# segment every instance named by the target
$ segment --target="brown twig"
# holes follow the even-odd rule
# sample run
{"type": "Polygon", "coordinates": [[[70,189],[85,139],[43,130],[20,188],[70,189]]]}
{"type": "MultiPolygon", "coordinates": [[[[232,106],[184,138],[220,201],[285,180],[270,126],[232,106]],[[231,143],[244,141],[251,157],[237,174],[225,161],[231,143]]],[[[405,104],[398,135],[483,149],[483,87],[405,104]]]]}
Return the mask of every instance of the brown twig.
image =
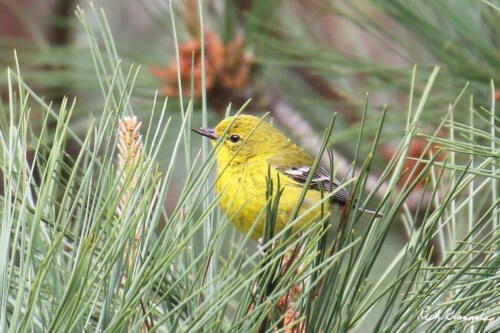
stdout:
{"type": "MultiPolygon", "coordinates": [[[[149,324],[148,318],[146,317],[144,321],[144,325],[146,329],[146,331],[150,331],[151,328],[149,324]]],[[[140,301],[140,303],[143,314],[146,316],[147,313],[143,302],[141,298],[140,301]]]]}
{"type": "MultiPolygon", "coordinates": [[[[294,248],[292,250],[292,254],[289,259],[288,259],[284,268],[282,272],[282,276],[285,275],[288,270],[296,258],[297,256],[298,248],[299,244],[296,244],[294,248]]],[[[299,236],[300,238],[300,235],[299,236]]]]}
{"type": "MultiPolygon", "coordinates": [[[[69,24],[65,25],[57,24],[53,24],[49,26],[49,31],[48,36],[51,43],[55,45],[67,45],[71,43],[73,30],[69,24]]],[[[60,19],[69,20],[73,18],[73,14],[75,7],[76,0],[59,0],[54,3],[53,9],[53,15],[60,19]]]]}
{"type": "MultiPolygon", "coordinates": [[[[212,256],[213,252],[213,248],[210,252],[205,268],[200,288],[203,287],[208,271],[212,256]]],[[[202,292],[199,293],[198,298],[197,304],[198,306],[201,304],[202,292]]]]}
{"type": "Polygon", "coordinates": [[[290,69],[294,72],[304,81],[308,83],[310,87],[314,89],[320,96],[330,101],[335,102],[340,102],[344,105],[339,110],[343,115],[347,122],[351,124],[355,123],[359,123],[361,120],[357,113],[353,103],[344,95],[339,92],[333,88],[329,82],[323,77],[318,75],[313,74],[309,69],[302,67],[297,67],[290,69]]]}

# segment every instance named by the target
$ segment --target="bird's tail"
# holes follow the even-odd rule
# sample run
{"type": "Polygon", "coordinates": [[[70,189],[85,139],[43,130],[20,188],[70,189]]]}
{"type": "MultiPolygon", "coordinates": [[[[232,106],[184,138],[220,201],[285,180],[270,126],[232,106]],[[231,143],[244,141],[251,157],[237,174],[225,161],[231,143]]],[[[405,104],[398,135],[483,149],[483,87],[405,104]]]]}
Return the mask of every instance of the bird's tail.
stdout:
{"type": "Polygon", "coordinates": [[[372,210],[366,209],[359,209],[359,211],[363,211],[361,212],[370,214],[375,215],[378,217],[382,217],[385,215],[379,212],[376,212],[372,210]]]}

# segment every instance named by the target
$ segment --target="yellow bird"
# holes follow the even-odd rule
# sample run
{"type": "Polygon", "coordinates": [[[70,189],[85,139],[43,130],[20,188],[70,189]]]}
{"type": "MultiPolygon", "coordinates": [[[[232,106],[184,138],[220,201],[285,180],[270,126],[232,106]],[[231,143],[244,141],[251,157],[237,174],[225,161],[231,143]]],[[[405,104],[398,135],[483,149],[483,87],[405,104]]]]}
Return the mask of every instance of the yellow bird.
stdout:
{"type": "MultiPolygon", "coordinates": [[[[227,216],[232,216],[232,223],[242,232],[246,234],[250,231],[259,214],[266,204],[266,180],[268,176],[268,170],[271,170],[271,178],[275,188],[278,181],[278,175],[283,192],[279,200],[275,229],[275,233],[281,231],[289,221],[290,217],[296,206],[314,161],[312,157],[290,141],[282,132],[256,117],[247,115],[225,118],[214,128],[191,129],[195,132],[211,139],[213,145],[222,137],[226,130],[230,126],[224,140],[216,154],[217,162],[217,174],[216,193],[222,192],[220,203],[222,209],[227,216]]],[[[348,193],[342,188],[337,189],[339,182],[335,179],[330,180],[331,176],[325,169],[318,167],[315,172],[299,211],[298,217],[320,201],[322,196],[319,186],[323,188],[323,195],[336,190],[330,201],[325,203],[325,212],[331,211],[333,204],[342,206],[348,201],[348,193]]],[[[295,225],[296,228],[318,221],[321,214],[321,205],[317,205],[295,225]]],[[[265,213],[257,223],[251,237],[255,240],[263,236],[265,220],[265,213]]]]}

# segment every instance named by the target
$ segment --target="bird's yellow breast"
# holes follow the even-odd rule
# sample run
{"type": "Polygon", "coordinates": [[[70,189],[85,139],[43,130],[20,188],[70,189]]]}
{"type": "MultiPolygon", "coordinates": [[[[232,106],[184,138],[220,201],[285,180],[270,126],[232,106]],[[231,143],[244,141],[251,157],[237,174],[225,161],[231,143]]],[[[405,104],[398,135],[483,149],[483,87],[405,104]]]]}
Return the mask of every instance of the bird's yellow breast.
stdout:
{"type": "MultiPolygon", "coordinates": [[[[233,224],[242,232],[246,234],[251,230],[255,222],[256,224],[251,236],[255,240],[263,235],[266,214],[263,212],[257,222],[259,215],[266,205],[266,178],[268,174],[268,162],[261,162],[233,163],[229,168],[219,164],[218,171],[218,180],[216,184],[216,192],[221,193],[220,205],[225,214],[230,217],[233,224]]],[[[302,192],[303,186],[285,176],[281,175],[279,181],[283,191],[279,201],[275,232],[279,232],[286,226],[302,192]]],[[[308,190],[299,211],[300,216],[321,200],[321,192],[314,190],[308,190]]],[[[294,225],[297,228],[320,219],[321,212],[321,204],[317,206],[307,213],[294,225]]],[[[277,192],[278,172],[271,168],[271,177],[275,194],[277,192]]],[[[329,211],[325,206],[325,213],[329,211]]]]}

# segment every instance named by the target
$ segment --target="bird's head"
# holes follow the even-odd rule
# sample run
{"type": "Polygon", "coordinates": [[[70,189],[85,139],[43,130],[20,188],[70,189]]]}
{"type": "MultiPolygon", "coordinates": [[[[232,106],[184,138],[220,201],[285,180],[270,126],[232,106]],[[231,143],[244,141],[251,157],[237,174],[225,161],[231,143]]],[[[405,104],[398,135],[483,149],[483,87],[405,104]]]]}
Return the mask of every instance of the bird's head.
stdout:
{"type": "Polygon", "coordinates": [[[197,133],[212,139],[213,146],[218,139],[222,138],[227,128],[227,133],[220,147],[217,157],[219,163],[226,163],[231,160],[236,163],[240,163],[255,158],[266,159],[278,153],[289,144],[288,139],[278,130],[266,122],[254,116],[246,115],[241,115],[224,118],[215,128],[208,128],[192,129],[197,133]]]}

